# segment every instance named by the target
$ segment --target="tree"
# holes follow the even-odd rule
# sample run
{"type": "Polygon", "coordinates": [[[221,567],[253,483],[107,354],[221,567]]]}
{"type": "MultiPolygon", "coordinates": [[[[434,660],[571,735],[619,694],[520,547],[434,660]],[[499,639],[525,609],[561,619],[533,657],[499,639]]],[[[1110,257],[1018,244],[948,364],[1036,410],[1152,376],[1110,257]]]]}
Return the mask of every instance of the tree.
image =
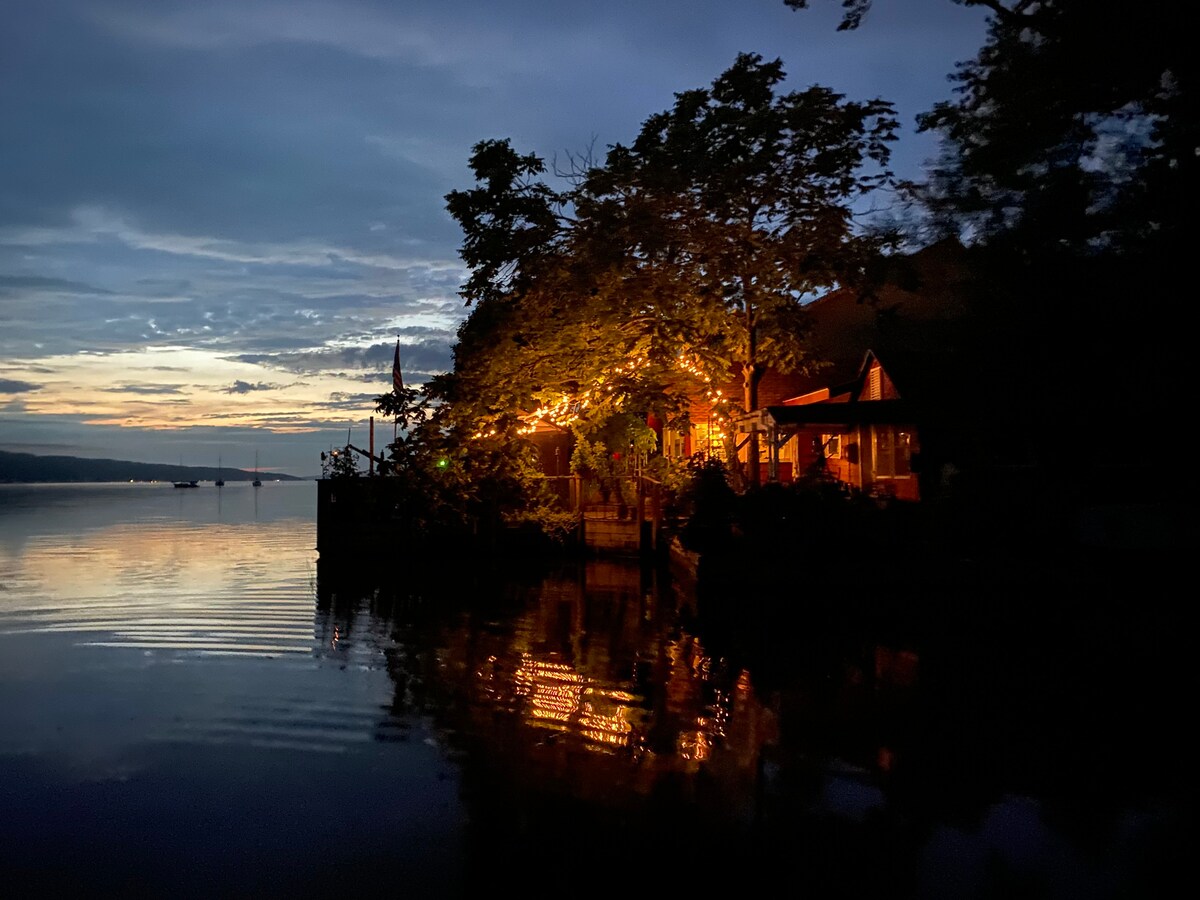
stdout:
{"type": "MultiPolygon", "coordinates": [[[[637,315],[653,312],[647,334],[658,324],[687,340],[690,352],[709,362],[712,379],[733,369],[742,377],[744,410],[758,409],[758,385],[767,366],[788,372],[806,364],[804,301],[832,287],[862,284],[869,264],[887,243],[883,236],[866,233],[854,223],[855,204],[891,179],[887,166],[897,124],[890,104],[878,99],[854,103],[820,85],[780,94],[785,75],[781,60],[765,61],[758,54],[740,54],[732,67],[714,81],[711,88],[680,92],[672,109],[648,118],[631,146],[615,145],[603,166],[589,173],[577,205],[581,234],[615,258],[622,274],[613,287],[638,302],[637,315]]],[[[750,484],[758,485],[757,434],[750,435],[750,484]]]]}
{"type": "Polygon", "coordinates": [[[353,478],[361,475],[354,453],[350,445],[346,445],[343,449],[333,449],[329,454],[321,452],[322,478],[353,478]]]}
{"type": "Polygon", "coordinates": [[[1153,173],[1160,172],[1176,183],[1195,184],[1195,117],[1173,114],[1184,96],[1195,94],[1193,51],[1184,45],[1187,30],[1177,4],[1153,0],[1117,21],[1080,0],[992,4],[986,42],[975,59],[962,63],[953,77],[960,98],[940,103],[918,119],[920,129],[941,133],[945,150],[923,195],[925,201],[990,242],[1004,241],[1027,252],[1084,255],[1132,250],[1178,225],[1178,203],[1154,199],[1153,173]]]}
{"type": "MultiPolygon", "coordinates": [[[[841,0],[841,4],[845,10],[842,21],[837,28],[841,31],[854,29],[859,26],[871,6],[872,0],[841,0]]],[[[808,9],[811,0],[784,0],[785,5],[794,9],[808,9]]]]}
{"type": "Polygon", "coordinates": [[[462,295],[475,307],[459,332],[453,376],[444,384],[446,400],[491,427],[515,427],[517,409],[558,409],[562,424],[582,420],[598,430],[609,416],[632,410],[680,422],[692,395],[736,369],[744,381],[743,407],[754,410],[764,367],[793,368],[805,364],[803,301],[826,288],[857,281],[883,242],[856,229],[853,204],[891,177],[886,168],[896,123],[889,104],[879,100],[854,103],[821,86],[781,94],[783,63],[744,53],[710,87],[677,94],[674,108],[648,118],[633,144],[611,146],[602,163],[575,168],[561,191],[539,180],[546,168],[538,157],[518,155],[505,140],[478,143],[471,161],[478,185],[446,195],[448,208],[464,229],[463,258],[473,269],[462,295]]]}
{"type": "MultiPolygon", "coordinates": [[[[1081,0],[953,0],[990,11],[986,38],[976,57],[960,64],[952,77],[957,95],[918,117],[919,128],[942,136],[942,151],[925,182],[909,186],[942,229],[966,236],[976,247],[994,298],[978,328],[991,367],[1010,372],[1008,395],[1028,398],[1026,434],[1090,434],[1066,454],[1058,442],[1043,443],[1045,464],[1067,477],[1095,466],[1121,466],[1134,480],[1141,477],[1137,448],[1104,427],[1107,423],[1167,421],[1173,413],[1170,384],[1185,383],[1187,316],[1177,285],[1190,283],[1191,210],[1184,204],[1197,195],[1200,139],[1196,58],[1184,5],[1168,0],[1101,6],[1081,0]]],[[[855,17],[842,26],[858,27],[870,0],[845,0],[855,17]]],[[[786,0],[791,7],[807,8],[807,0],[786,0]]]]}
{"type": "Polygon", "coordinates": [[[378,472],[388,480],[386,495],[404,509],[402,536],[416,544],[444,543],[451,540],[490,544],[501,524],[533,523],[540,526],[545,534],[560,541],[566,537],[572,522],[557,508],[544,479],[538,478],[538,458],[535,449],[525,442],[499,439],[494,432],[481,433],[466,415],[457,414],[454,406],[439,400],[448,394],[443,375],[426,384],[424,394],[406,387],[378,397],[375,411],[396,416],[400,430],[378,472]]]}
{"type": "MultiPolygon", "coordinates": [[[[1083,0],[952,0],[961,5],[990,10],[986,40],[975,58],[960,63],[951,77],[958,98],[941,102],[917,118],[920,130],[940,133],[944,145],[927,184],[912,186],[943,223],[984,243],[1004,243],[1025,253],[1093,255],[1099,252],[1138,252],[1169,243],[1178,250],[1190,228],[1181,198],[1196,195],[1200,122],[1195,115],[1198,70],[1184,6],[1172,0],[1149,0],[1134,7],[1101,7],[1083,0]]],[[[846,12],[839,29],[859,28],[873,0],[841,0],[846,12]]],[[[806,9],[810,0],[784,0],[790,8],[806,9]]]]}

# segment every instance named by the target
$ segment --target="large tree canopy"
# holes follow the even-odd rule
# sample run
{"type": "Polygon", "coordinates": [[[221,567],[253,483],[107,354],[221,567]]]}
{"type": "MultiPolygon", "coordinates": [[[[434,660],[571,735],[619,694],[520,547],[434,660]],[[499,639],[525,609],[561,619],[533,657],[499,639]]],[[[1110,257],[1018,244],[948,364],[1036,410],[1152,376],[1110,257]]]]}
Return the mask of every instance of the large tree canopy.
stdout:
{"type": "MultiPolygon", "coordinates": [[[[955,96],[918,117],[919,128],[942,135],[942,152],[925,183],[912,186],[941,228],[966,236],[980,248],[994,302],[979,327],[993,367],[1009,372],[1008,393],[1023,398],[1030,419],[1022,435],[1071,434],[1071,453],[1064,453],[1058,441],[1045,448],[1045,461],[1068,478],[1095,463],[1141,475],[1133,436],[1138,424],[1170,420],[1173,384],[1184,383],[1190,317],[1180,285],[1190,283],[1191,211],[1185,205],[1196,196],[1200,151],[1196,57],[1186,5],[1170,0],[1101,5],[1085,0],[953,0],[990,10],[986,39],[978,54],[951,75],[955,96]]],[[[872,0],[845,0],[844,28],[869,27],[863,18],[872,0]]],[[[785,0],[792,7],[805,8],[809,0],[785,0]]]]}
{"type": "Polygon", "coordinates": [[[940,103],[919,119],[921,128],[942,133],[947,151],[934,170],[927,200],[975,228],[986,240],[1004,239],[1031,250],[1037,248],[1081,254],[1133,250],[1179,226],[1180,202],[1162,193],[1166,182],[1195,186],[1197,117],[1184,111],[1184,98],[1195,96],[1195,56],[1178,3],[1154,0],[1128,8],[1065,0],[994,4],[986,41],[977,58],[962,64],[954,76],[960,98],[940,103]]]}
{"type": "Polygon", "coordinates": [[[464,230],[463,257],[473,269],[463,296],[476,306],[460,331],[449,400],[470,406],[476,418],[496,420],[520,408],[551,405],[599,421],[607,414],[628,407],[676,419],[705,382],[724,382],[732,370],[741,376],[745,389],[739,405],[755,409],[757,385],[765,365],[787,370],[806,364],[803,301],[828,288],[860,281],[883,239],[863,233],[854,220],[855,204],[888,179],[889,145],[897,125],[890,105],[880,100],[852,102],[822,86],[783,93],[783,63],[744,53],[708,87],[678,93],[671,109],[647,118],[633,143],[612,145],[602,162],[579,167],[561,191],[544,184],[542,160],[517,154],[506,141],[483,141],[471,159],[478,187],[448,194],[448,207],[464,230]]]}
{"type": "MultiPolygon", "coordinates": [[[[1001,242],[1027,253],[1137,252],[1171,243],[1174,253],[1188,230],[1183,200],[1196,194],[1200,126],[1195,114],[1197,87],[1196,56],[1184,5],[1172,0],[1105,6],[1082,0],[952,0],[958,4],[989,9],[987,37],[976,58],[962,62],[950,77],[957,96],[918,116],[919,129],[940,133],[944,147],[919,195],[945,225],[985,242],[1001,242]]],[[[860,27],[874,0],[842,0],[845,12],[840,29],[860,27]]],[[[807,9],[811,0],[784,0],[789,7],[807,9]]]]}

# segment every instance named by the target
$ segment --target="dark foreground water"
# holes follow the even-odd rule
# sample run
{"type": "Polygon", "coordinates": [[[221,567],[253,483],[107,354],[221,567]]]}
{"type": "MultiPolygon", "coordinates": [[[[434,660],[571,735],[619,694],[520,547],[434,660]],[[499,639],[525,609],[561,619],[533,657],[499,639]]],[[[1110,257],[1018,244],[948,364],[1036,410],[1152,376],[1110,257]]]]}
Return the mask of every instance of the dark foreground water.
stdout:
{"type": "Polygon", "coordinates": [[[1082,897],[1162,897],[1187,866],[1195,819],[1192,752],[1195,677],[1189,638],[1158,574],[1069,596],[1038,597],[1036,581],[930,600],[897,583],[887,608],[921,607],[920,624],[836,614],[857,600],[854,574],[813,598],[800,572],[789,596],[738,596],[736,584],[699,590],[632,562],[520,565],[466,558],[365,560],[351,567],[316,557],[313,482],[175,489],[168,485],[0,487],[0,877],[17,895],[300,896],[369,889],[393,895],[472,896],[519,891],[527,896],[1082,897]]]}

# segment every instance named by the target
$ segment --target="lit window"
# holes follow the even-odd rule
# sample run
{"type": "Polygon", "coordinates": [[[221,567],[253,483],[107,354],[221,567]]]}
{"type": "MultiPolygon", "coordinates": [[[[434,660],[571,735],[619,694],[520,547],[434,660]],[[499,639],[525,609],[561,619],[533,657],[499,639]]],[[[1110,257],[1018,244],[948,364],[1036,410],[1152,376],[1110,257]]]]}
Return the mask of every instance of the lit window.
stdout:
{"type": "Polygon", "coordinates": [[[892,426],[873,426],[873,451],[874,473],[876,478],[906,478],[911,476],[910,459],[911,461],[912,433],[892,426]]]}
{"type": "Polygon", "coordinates": [[[709,457],[723,460],[725,456],[724,434],[720,426],[716,424],[696,424],[695,429],[695,447],[697,451],[705,453],[709,457]]]}
{"type": "Polygon", "coordinates": [[[834,459],[841,458],[841,434],[834,434],[822,433],[820,437],[822,454],[827,459],[834,459]]]}

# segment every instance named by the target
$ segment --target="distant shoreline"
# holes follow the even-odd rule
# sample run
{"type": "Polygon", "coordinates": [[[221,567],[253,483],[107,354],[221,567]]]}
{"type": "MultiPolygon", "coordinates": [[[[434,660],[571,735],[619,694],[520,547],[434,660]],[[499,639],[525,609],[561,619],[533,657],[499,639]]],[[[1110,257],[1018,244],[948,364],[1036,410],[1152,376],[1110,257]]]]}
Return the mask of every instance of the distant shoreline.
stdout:
{"type": "MultiPolygon", "coordinates": [[[[120,480],[89,480],[21,481],[0,479],[0,488],[7,487],[45,486],[72,487],[126,485],[137,485],[150,486],[154,485],[173,486],[176,481],[168,480],[142,480],[138,479],[120,480]]],[[[275,483],[306,483],[320,481],[319,476],[304,477],[294,476],[286,476],[278,478],[261,477],[263,485],[275,483]]],[[[242,484],[251,485],[253,480],[253,476],[246,479],[226,479],[225,487],[242,484]]],[[[196,482],[201,487],[217,487],[213,481],[201,479],[196,482]]]]}
{"type": "Polygon", "coordinates": [[[228,483],[253,481],[256,477],[263,481],[304,481],[317,480],[317,475],[297,476],[268,471],[253,471],[216,466],[188,466],[107,459],[94,459],[70,456],[42,456],[0,450],[0,484],[81,484],[148,483],[189,481],[214,482],[219,478],[228,483]]]}

